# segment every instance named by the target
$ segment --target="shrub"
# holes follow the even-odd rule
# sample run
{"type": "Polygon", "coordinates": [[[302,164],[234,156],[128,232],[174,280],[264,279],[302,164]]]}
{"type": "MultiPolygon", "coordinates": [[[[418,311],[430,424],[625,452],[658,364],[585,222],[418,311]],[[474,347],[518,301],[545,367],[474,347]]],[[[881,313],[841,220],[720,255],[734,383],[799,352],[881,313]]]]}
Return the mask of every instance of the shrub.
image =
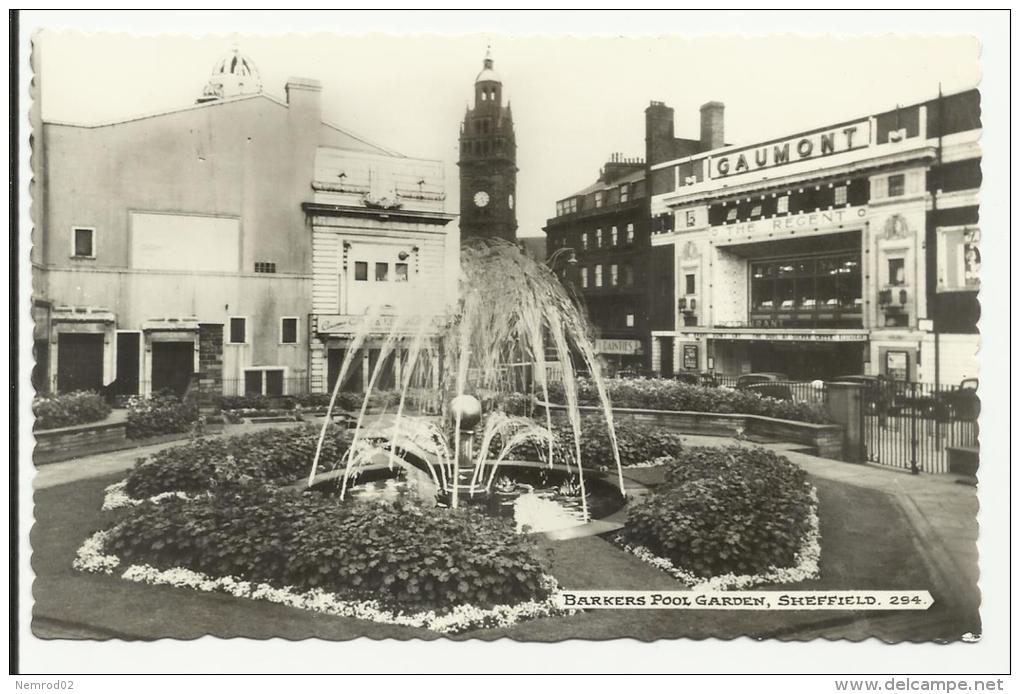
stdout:
{"type": "MultiPolygon", "coordinates": [[[[618,421],[614,426],[621,464],[626,467],[648,462],[661,457],[678,455],[682,445],[680,435],[652,426],[634,422],[618,421]]],[[[583,466],[587,469],[597,469],[601,467],[615,468],[615,464],[608,427],[603,419],[596,417],[582,418],[580,434],[580,449],[583,466]]],[[[561,422],[553,424],[555,438],[553,453],[554,463],[573,463],[576,451],[573,430],[569,423],[561,422]]],[[[509,457],[527,458],[548,457],[548,445],[528,443],[512,450],[509,457]]],[[[496,449],[501,445],[498,440],[490,450],[496,449]]]]}
{"type": "Polygon", "coordinates": [[[183,401],[171,394],[158,394],[150,397],[134,397],[129,400],[127,418],[127,437],[132,438],[141,438],[188,431],[199,418],[198,405],[189,397],[183,401]]]}
{"type": "MultiPolygon", "coordinates": [[[[825,408],[816,403],[776,400],[753,392],[691,385],[668,379],[612,379],[604,382],[611,401],[615,407],[702,412],[751,414],[811,423],[828,423],[832,421],[825,408]]],[[[578,402],[583,405],[599,405],[600,401],[594,382],[589,379],[577,379],[578,402]]],[[[562,385],[556,384],[550,386],[550,398],[553,402],[564,403],[565,399],[562,385]]]]}
{"type": "MultiPolygon", "coordinates": [[[[138,461],[126,478],[126,491],[133,499],[145,498],[170,491],[201,492],[230,481],[251,480],[261,482],[290,481],[309,474],[321,428],[312,425],[282,429],[274,428],[235,436],[198,439],[182,445],[162,450],[138,461]]],[[[334,426],[327,429],[320,458],[322,469],[329,470],[341,457],[348,447],[347,432],[334,426]]]]}
{"type": "Polygon", "coordinates": [[[723,448],[689,448],[667,466],[665,483],[630,509],[624,535],[628,541],[644,546],[655,554],[701,577],[709,577],[727,573],[754,574],[775,567],[792,567],[809,526],[812,504],[811,487],[804,472],[786,459],[762,448],[727,447],[723,448]]]}
{"type": "Polygon", "coordinates": [[[33,401],[32,407],[35,418],[34,429],[51,429],[104,420],[111,413],[111,408],[98,393],[90,391],[77,391],[65,394],[37,396],[33,401]]]}
{"type": "Polygon", "coordinates": [[[146,563],[161,568],[182,566],[214,576],[232,576],[246,580],[307,589],[320,588],[353,599],[373,599],[398,608],[435,609],[466,602],[481,607],[546,597],[542,582],[544,568],[536,556],[534,540],[516,534],[511,524],[470,509],[436,509],[405,503],[339,503],[334,499],[249,485],[220,488],[215,496],[188,501],[175,499],[135,506],[124,521],[112,530],[106,547],[128,563],[146,563]]]}

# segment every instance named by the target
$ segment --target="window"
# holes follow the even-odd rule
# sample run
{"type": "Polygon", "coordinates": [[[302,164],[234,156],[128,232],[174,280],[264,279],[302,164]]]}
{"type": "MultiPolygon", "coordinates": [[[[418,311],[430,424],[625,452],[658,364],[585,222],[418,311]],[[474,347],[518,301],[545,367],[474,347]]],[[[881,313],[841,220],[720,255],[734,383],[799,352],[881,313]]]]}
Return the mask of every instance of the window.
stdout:
{"type": "Polygon", "coordinates": [[[283,317],[281,320],[280,344],[298,344],[298,318],[294,317],[283,317]]]}
{"type": "Polygon", "coordinates": [[[899,286],[905,284],[905,259],[901,257],[897,258],[888,258],[888,285],[899,286]]]}
{"type": "Polygon", "coordinates": [[[888,196],[891,197],[900,196],[904,194],[905,190],[905,174],[896,174],[888,177],[888,196]]]}
{"type": "Polygon", "coordinates": [[[582,288],[588,288],[589,284],[589,273],[587,267],[581,267],[580,270],[581,282],[582,288]]]}
{"type": "Polygon", "coordinates": [[[244,376],[244,383],[245,395],[262,395],[279,396],[284,395],[284,368],[259,368],[245,369],[244,376]]]}
{"type": "Polygon", "coordinates": [[[689,273],[685,275],[685,294],[691,295],[696,293],[695,274],[689,273]]]}
{"type": "Polygon", "coordinates": [[[364,261],[355,261],[355,281],[368,281],[368,264],[364,261]]]}
{"type": "Polygon", "coordinates": [[[597,191],[594,195],[594,203],[596,208],[602,207],[603,201],[603,191],[597,191]]]}
{"type": "Polygon", "coordinates": [[[633,286],[634,278],[633,267],[630,263],[623,265],[624,285],[628,287],[633,286]]]}
{"type": "Polygon", "coordinates": [[[95,258],[95,246],[94,239],[95,229],[86,227],[76,227],[72,229],[73,241],[72,255],[76,258],[95,258]]]}
{"type": "Polygon", "coordinates": [[[617,226],[612,226],[610,236],[610,245],[615,248],[618,244],[618,230],[617,226]]]}
{"type": "Polygon", "coordinates": [[[375,281],[380,282],[388,281],[389,277],[389,264],[387,263],[375,262],[375,281]]]}
{"type": "Polygon", "coordinates": [[[834,188],[834,205],[841,206],[845,206],[847,203],[847,187],[844,185],[839,185],[834,188]]]}
{"type": "Polygon", "coordinates": [[[727,213],[726,217],[726,221],[736,221],[738,211],[736,207],[730,209],[727,213]]]}
{"type": "Polygon", "coordinates": [[[618,265],[614,263],[610,265],[610,286],[614,287],[618,286],[618,265]]]}
{"type": "Polygon", "coordinates": [[[394,278],[396,282],[408,282],[408,264],[399,262],[395,264],[395,278],[394,278]]]}
{"type": "Polygon", "coordinates": [[[254,264],[254,273],[276,273],[276,264],[273,262],[266,262],[256,261],[254,264]]]}
{"type": "Polygon", "coordinates": [[[629,184],[624,183],[620,187],[620,201],[621,203],[629,201],[629,184]]]}
{"type": "Polygon", "coordinates": [[[627,313],[625,317],[625,321],[626,327],[634,327],[635,323],[635,317],[633,313],[627,313]]]}
{"type": "Polygon", "coordinates": [[[777,200],[777,214],[784,214],[789,213],[789,195],[782,195],[777,200]]]}
{"type": "Polygon", "coordinates": [[[628,223],[626,229],[626,243],[631,244],[634,242],[634,236],[635,232],[633,223],[628,223]]]}
{"type": "Polygon", "coordinates": [[[589,248],[589,241],[587,232],[581,232],[581,244],[583,249],[586,250],[589,248]]]}
{"type": "Polygon", "coordinates": [[[595,266],[595,287],[599,288],[603,286],[603,267],[601,264],[595,266]]]}
{"type": "Polygon", "coordinates": [[[231,317],[229,320],[229,344],[243,344],[247,343],[246,323],[246,317],[231,317]]]}
{"type": "Polygon", "coordinates": [[[597,228],[595,234],[595,248],[602,248],[602,228],[597,228]]]}

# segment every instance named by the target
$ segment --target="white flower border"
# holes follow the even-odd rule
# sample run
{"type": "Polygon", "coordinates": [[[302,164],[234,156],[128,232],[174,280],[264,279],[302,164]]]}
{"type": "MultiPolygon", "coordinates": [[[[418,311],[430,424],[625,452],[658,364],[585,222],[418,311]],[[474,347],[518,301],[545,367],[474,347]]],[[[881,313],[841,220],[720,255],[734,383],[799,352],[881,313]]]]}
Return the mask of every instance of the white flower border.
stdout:
{"type": "MultiPolygon", "coordinates": [[[[376,600],[360,601],[343,600],[335,594],[318,589],[301,592],[291,586],[278,588],[266,583],[253,583],[230,576],[216,578],[182,567],[161,570],[146,564],[128,566],[119,576],[124,579],[141,583],[189,588],[200,591],[225,593],[235,597],[266,601],[321,613],[367,620],[379,623],[424,628],[444,634],[454,634],[477,628],[508,627],[525,620],[549,616],[575,614],[577,610],[560,607],[558,598],[559,587],[555,577],[543,575],[541,586],[551,594],[543,601],[529,601],[511,605],[499,605],[485,609],[466,604],[457,605],[448,612],[440,613],[433,611],[410,613],[395,612],[384,608],[376,600]]],[[[121,568],[120,557],[105,553],[105,546],[111,531],[99,531],[87,539],[78,550],[73,565],[76,570],[112,575],[121,568]]]]}
{"type": "Polygon", "coordinates": [[[129,496],[126,491],[126,480],[113,484],[105,488],[104,498],[102,509],[104,511],[114,510],[120,508],[139,505],[147,501],[159,503],[162,500],[170,498],[188,499],[193,498],[183,492],[177,491],[165,492],[148,498],[143,500],[135,499],[129,496]]]}
{"type": "Polygon", "coordinates": [[[808,518],[808,529],[795,558],[794,566],[785,568],[771,567],[762,573],[741,575],[730,573],[705,579],[673,564],[670,560],[656,555],[643,546],[627,544],[619,540],[615,540],[618,545],[641,560],[671,575],[689,586],[690,591],[699,592],[745,589],[764,584],[777,584],[792,583],[819,578],[819,564],[821,551],[817,493],[813,486],[810,493],[812,503],[808,518]]]}

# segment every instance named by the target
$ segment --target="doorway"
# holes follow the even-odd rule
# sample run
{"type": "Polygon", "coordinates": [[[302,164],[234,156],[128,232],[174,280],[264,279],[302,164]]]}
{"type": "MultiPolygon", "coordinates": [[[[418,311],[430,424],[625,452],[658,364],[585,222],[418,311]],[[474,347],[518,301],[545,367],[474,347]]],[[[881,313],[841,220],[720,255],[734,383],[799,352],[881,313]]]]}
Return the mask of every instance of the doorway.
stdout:
{"type": "Polygon", "coordinates": [[[194,341],[160,341],[152,343],[151,355],[152,361],[152,393],[157,393],[163,390],[169,390],[179,397],[183,397],[191,381],[194,370],[194,341]]]}
{"type": "Polygon", "coordinates": [[[114,393],[124,395],[131,395],[139,393],[139,359],[140,333],[134,332],[117,332],[116,377],[112,389],[114,393]]]}
{"type": "MultiPolygon", "coordinates": [[[[359,350],[349,366],[349,370],[341,387],[341,392],[352,392],[359,393],[364,391],[363,368],[363,353],[359,350]]],[[[328,381],[328,391],[332,392],[339,374],[343,361],[348,351],[346,348],[334,348],[327,351],[328,369],[327,375],[328,381]]]]}
{"type": "Polygon", "coordinates": [[[84,390],[101,391],[103,384],[103,369],[104,335],[100,333],[60,333],[58,337],[57,391],[61,393],[84,390]]]}

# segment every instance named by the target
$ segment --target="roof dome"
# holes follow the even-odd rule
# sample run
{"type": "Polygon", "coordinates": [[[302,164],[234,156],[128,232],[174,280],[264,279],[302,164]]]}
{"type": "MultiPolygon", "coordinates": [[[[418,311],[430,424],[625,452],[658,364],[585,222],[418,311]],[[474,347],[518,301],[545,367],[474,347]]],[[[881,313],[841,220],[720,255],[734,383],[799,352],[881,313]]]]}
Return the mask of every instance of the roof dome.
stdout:
{"type": "Polygon", "coordinates": [[[483,64],[483,69],[476,78],[476,83],[487,81],[502,83],[498,74],[494,71],[493,66],[494,61],[491,56],[491,48],[486,50],[487,52],[483,64]]]}
{"type": "Polygon", "coordinates": [[[231,52],[219,59],[213,69],[211,75],[198,100],[201,103],[238,96],[261,93],[262,89],[261,79],[257,68],[250,58],[241,54],[235,47],[231,52]]]}

